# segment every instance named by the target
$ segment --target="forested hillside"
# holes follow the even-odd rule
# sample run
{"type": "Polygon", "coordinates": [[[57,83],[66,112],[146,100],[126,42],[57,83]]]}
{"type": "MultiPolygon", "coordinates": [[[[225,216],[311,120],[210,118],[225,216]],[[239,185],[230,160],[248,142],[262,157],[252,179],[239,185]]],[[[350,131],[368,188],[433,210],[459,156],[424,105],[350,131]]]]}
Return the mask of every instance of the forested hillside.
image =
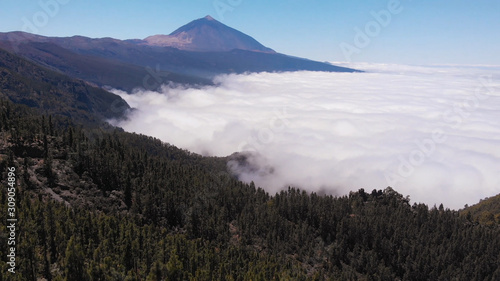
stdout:
{"type": "MultiPolygon", "coordinates": [[[[362,189],[340,197],[312,194],[291,187],[277,194],[269,194],[251,184],[242,183],[226,172],[226,158],[205,158],[149,137],[124,132],[111,128],[104,130],[89,129],[59,117],[41,115],[33,109],[2,100],[0,104],[0,166],[2,185],[0,196],[0,220],[5,223],[7,216],[7,167],[15,167],[17,186],[17,265],[15,274],[7,272],[7,256],[2,254],[0,280],[180,280],[500,280],[500,229],[498,224],[486,225],[478,224],[471,218],[445,208],[411,203],[408,198],[392,189],[366,191],[362,189]]],[[[0,226],[0,252],[7,253],[7,227],[3,222],[0,226]]]]}
{"type": "Polygon", "coordinates": [[[500,194],[489,198],[487,198],[476,204],[472,206],[465,208],[462,213],[463,215],[467,215],[471,217],[481,223],[487,225],[491,225],[489,226],[500,224],[500,194]]]}
{"type": "Polygon", "coordinates": [[[74,121],[87,126],[93,125],[94,126],[102,124],[103,119],[116,118],[124,117],[125,110],[130,108],[125,101],[118,96],[102,89],[88,84],[88,82],[71,78],[59,72],[48,69],[34,63],[4,50],[0,48],[0,98],[7,98],[16,103],[27,105],[30,107],[37,108],[43,113],[67,117],[74,121]]]}

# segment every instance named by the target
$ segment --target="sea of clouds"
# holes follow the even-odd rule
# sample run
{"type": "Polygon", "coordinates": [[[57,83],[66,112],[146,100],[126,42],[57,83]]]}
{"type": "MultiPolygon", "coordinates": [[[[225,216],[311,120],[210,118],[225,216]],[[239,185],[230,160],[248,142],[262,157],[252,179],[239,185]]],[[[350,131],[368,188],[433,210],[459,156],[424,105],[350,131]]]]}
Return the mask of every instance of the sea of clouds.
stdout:
{"type": "Polygon", "coordinates": [[[431,205],[444,203],[445,207],[456,209],[500,193],[500,66],[419,66],[376,64],[337,64],[367,71],[362,73],[296,72],[282,73],[259,73],[240,75],[223,75],[215,79],[217,85],[199,89],[165,85],[160,92],[135,90],[132,94],[114,90],[133,107],[137,109],[130,114],[129,120],[115,123],[126,130],[153,136],[182,148],[205,155],[227,156],[235,152],[249,151],[248,166],[232,160],[227,167],[246,183],[252,181],[272,193],[292,185],[310,191],[343,195],[360,188],[370,191],[390,186],[404,195],[409,195],[412,202],[421,202],[431,205]]]}

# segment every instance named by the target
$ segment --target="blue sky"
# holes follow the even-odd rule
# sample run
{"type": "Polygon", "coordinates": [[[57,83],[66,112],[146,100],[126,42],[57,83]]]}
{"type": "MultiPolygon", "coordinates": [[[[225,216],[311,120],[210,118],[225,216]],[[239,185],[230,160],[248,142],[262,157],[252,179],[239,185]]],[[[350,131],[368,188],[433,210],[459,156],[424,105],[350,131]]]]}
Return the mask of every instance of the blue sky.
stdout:
{"type": "Polygon", "coordinates": [[[250,35],[265,45],[283,53],[323,61],[340,61],[417,64],[479,64],[500,65],[500,0],[413,0],[345,0],[341,1],[327,0],[294,0],[280,1],[258,0],[151,0],[147,1],[131,0],[42,0],[38,1],[20,0],[0,0],[0,31],[4,32],[24,29],[38,34],[50,36],[62,36],[81,35],[91,37],[112,37],[121,39],[142,38],[156,34],[168,34],[185,23],[209,14],[223,23],[250,35]]]}

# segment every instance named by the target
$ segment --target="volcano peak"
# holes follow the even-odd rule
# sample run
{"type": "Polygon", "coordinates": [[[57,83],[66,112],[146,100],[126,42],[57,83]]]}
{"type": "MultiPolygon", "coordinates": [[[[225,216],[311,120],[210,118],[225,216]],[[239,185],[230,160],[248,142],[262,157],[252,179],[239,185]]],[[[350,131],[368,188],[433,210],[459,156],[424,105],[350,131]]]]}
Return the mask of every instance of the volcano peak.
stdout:
{"type": "Polygon", "coordinates": [[[266,47],[250,36],[219,22],[209,15],[202,18],[192,21],[185,25],[177,29],[168,35],[157,35],[148,37],[143,40],[146,45],[176,48],[182,50],[202,52],[225,52],[237,49],[251,51],[271,53],[276,53],[271,49],[266,47]]]}
{"type": "Polygon", "coordinates": [[[215,19],[209,15],[208,15],[204,17],[204,19],[212,21],[215,21],[215,19]]]}

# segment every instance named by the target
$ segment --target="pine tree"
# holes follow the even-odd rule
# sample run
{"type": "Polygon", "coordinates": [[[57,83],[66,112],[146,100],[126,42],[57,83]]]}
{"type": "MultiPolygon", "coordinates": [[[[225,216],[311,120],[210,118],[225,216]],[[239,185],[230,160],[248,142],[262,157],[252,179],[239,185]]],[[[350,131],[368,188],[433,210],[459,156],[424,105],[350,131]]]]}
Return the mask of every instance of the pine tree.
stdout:
{"type": "Polygon", "coordinates": [[[170,257],[168,262],[166,266],[167,268],[167,275],[170,281],[171,280],[182,280],[183,274],[182,275],[183,269],[183,265],[179,259],[178,255],[177,254],[177,250],[174,249],[170,254],[170,257]]]}
{"type": "Polygon", "coordinates": [[[77,241],[74,235],[72,235],[67,245],[65,253],[65,263],[64,261],[65,269],[65,277],[67,281],[73,281],[75,280],[84,281],[88,280],[85,269],[85,263],[84,265],[85,258],[81,246],[77,241]]]}

